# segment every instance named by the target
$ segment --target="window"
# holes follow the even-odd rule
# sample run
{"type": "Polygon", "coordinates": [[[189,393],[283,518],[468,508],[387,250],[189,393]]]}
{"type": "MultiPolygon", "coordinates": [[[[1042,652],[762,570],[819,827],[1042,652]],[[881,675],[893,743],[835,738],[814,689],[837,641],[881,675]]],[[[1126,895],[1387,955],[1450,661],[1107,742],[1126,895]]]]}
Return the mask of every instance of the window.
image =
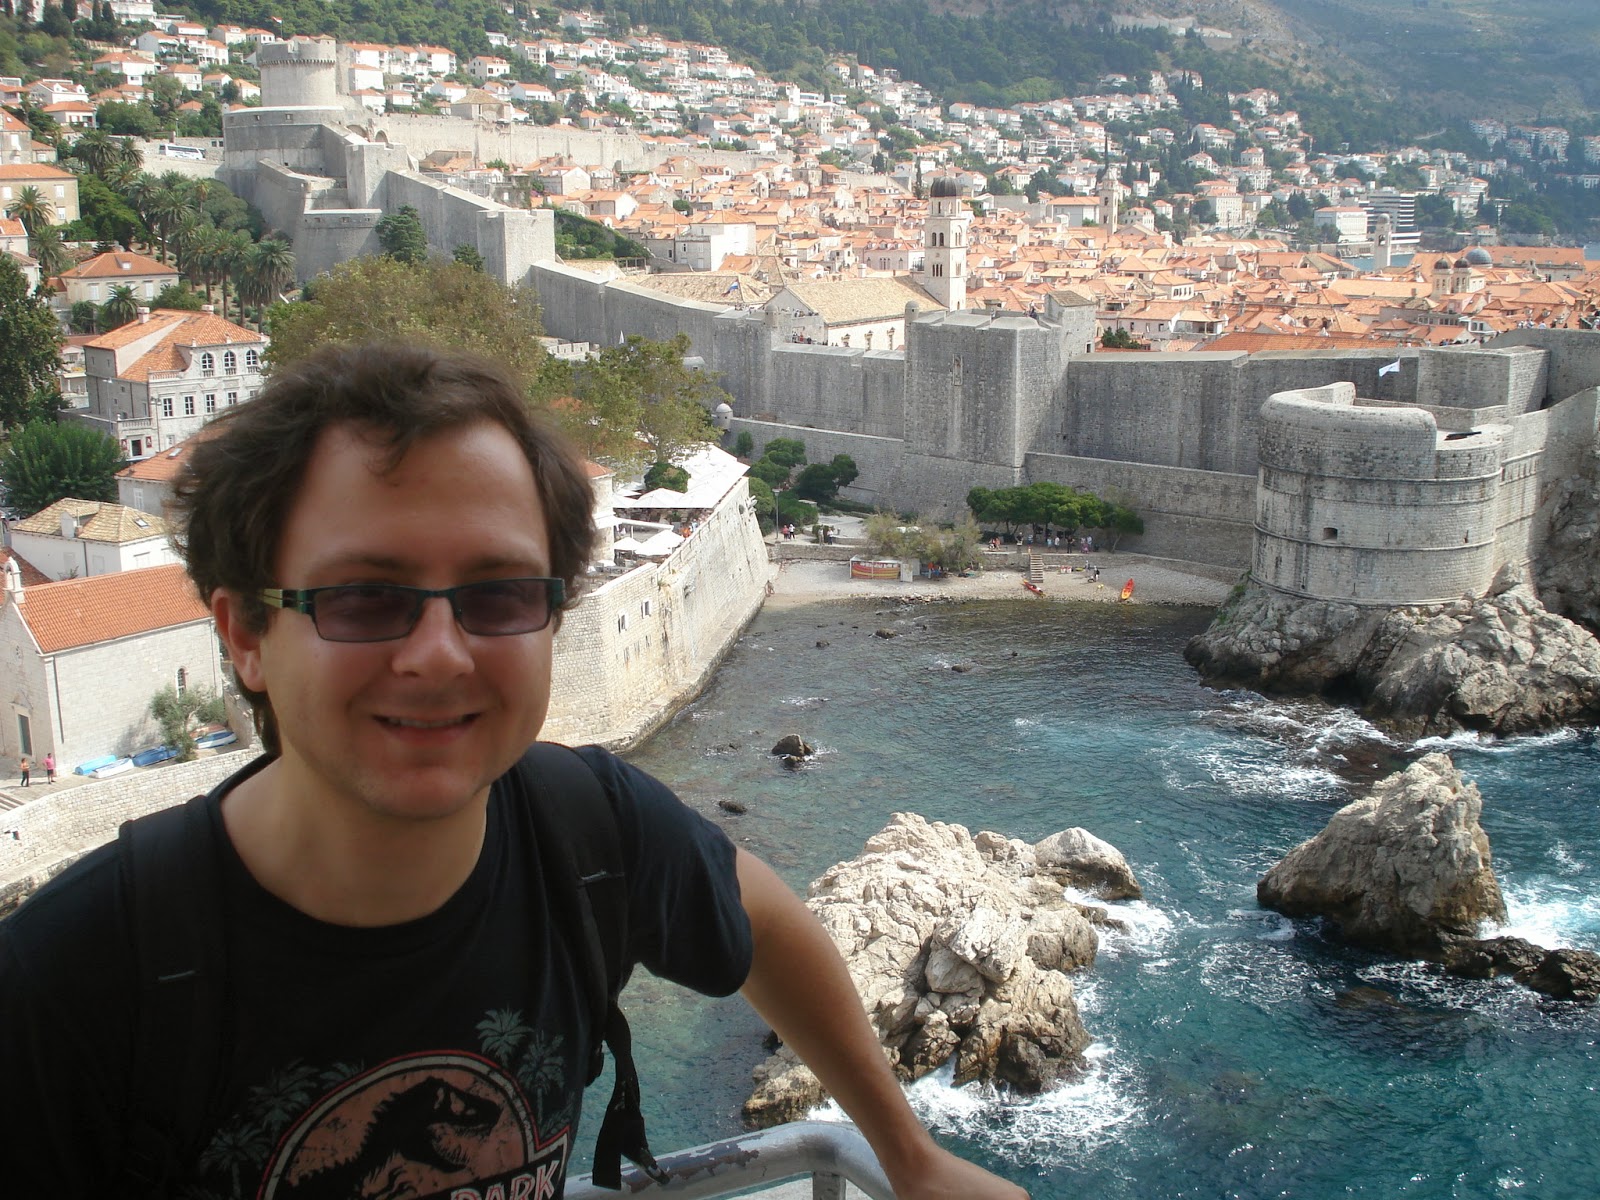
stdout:
{"type": "Polygon", "coordinates": [[[624,612],[618,614],[617,621],[617,629],[619,633],[625,632],[628,624],[628,615],[624,612]]]}
{"type": "Polygon", "coordinates": [[[217,398],[215,394],[206,394],[204,400],[204,410],[206,414],[214,414],[217,410],[217,398]]]}
{"type": "Polygon", "coordinates": [[[257,370],[259,366],[260,356],[258,351],[254,349],[246,350],[245,360],[247,369],[251,371],[257,370]]]}
{"type": "Polygon", "coordinates": [[[187,686],[187,678],[186,669],[180,667],[177,671],[175,688],[177,695],[181,697],[185,693],[187,686]]]}
{"type": "Polygon", "coordinates": [[[228,407],[237,406],[239,394],[237,391],[231,391],[226,394],[226,402],[228,407]]]}
{"type": "Polygon", "coordinates": [[[185,396],[183,399],[183,410],[185,416],[192,416],[196,415],[196,405],[194,396],[185,396]]]}
{"type": "Polygon", "coordinates": [[[166,418],[172,418],[174,415],[174,403],[172,397],[166,397],[162,399],[162,415],[166,418]]]}
{"type": "Polygon", "coordinates": [[[1322,532],[1323,539],[1330,541],[1336,540],[1338,536],[1338,530],[1334,527],[1325,527],[1322,532]]]}
{"type": "Polygon", "coordinates": [[[209,352],[205,352],[200,355],[200,365],[202,374],[208,376],[215,373],[215,356],[209,352]]]}
{"type": "Polygon", "coordinates": [[[647,599],[642,602],[642,616],[647,617],[651,616],[652,602],[647,599]]]}
{"type": "Polygon", "coordinates": [[[225,373],[232,374],[237,372],[237,357],[236,353],[230,350],[225,352],[223,356],[223,368],[225,373]]]}

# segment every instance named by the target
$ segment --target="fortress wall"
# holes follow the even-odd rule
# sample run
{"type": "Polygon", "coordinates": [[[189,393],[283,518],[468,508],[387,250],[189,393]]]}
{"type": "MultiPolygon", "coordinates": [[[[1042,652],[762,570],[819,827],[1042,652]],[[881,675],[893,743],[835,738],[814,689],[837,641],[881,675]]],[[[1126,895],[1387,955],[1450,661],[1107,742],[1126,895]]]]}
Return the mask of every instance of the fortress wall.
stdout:
{"type": "Polygon", "coordinates": [[[695,694],[762,603],[768,574],[766,547],[756,522],[746,483],[741,479],[688,540],[662,563],[640,567],[590,593],[565,618],[556,638],[550,713],[542,737],[572,743],[630,744],[650,732],[695,694]]]}
{"type": "Polygon", "coordinates": [[[725,309],[719,305],[695,301],[676,301],[657,292],[620,280],[613,280],[605,285],[607,323],[602,341],[593,329],[585,336],[603,347],[616,344],[621,336],[638,336],[657,341],[667,341],[681,333],[688,335],[692,347],[689,353],[704,358],[709,369],[717,369],[711,357],[715,352],[714,322],[725,309]]]}
{"type": "Polygon", "coordinates": [[[313,175],[326,173],[324,126],[340,126],[344,118],[342,110],[324,107],[286,107],[282,108],[248,108],[224,114],[225,165],[243,183],[261,159],[266,159],[276,166],[284,166],[313,175]]]}
{"type": "Polygon", "coordinates": [[[1526,414],[1512,421],[1506,446],[1498,520],[1496,565],[1528,561],[1542,553],[1548,533],[1549,507],[1559,492],[1559,484],[1583,471],[1596,456],[1600,430],[1600,387],[1571,397],[1549,409],[1526,414]]]}
{"type": "Polygon", "coordinates": [[[379,209],[358,210],[325,210],[308,212],[301,217],[294,235],[295,271],[297,280],[304,282],[354,257],[379,254],[383,251],[375,229],[383,214],[379,209]]]}
{"type": "Polygon", "coordinates": [[[1244,354],[1183,353],[1154,355],[1099,354],[1073,359],[1067,369],[1064,392],[1058,408],[1056,438],[1041,438],[1038,451],[1188,469],[1243,473],[1254,471],[1253,414],[1239,399],[1239,366],[1247,359],[1244,354]]]}
{"type": "Polygon", "coordinates": [[[1015,486],[1025,482],[1020,470],[990,463],[975,463],[958,458],[916,453],[907,446],[901,457],[898,475],[891,478],[883,490],[884,505],[896,511],[911,512],[927,520],[957,521],[968,513],[964,498],[972,488],[982,486],[992,490],[1015,486]]]}
{"type": "Polygon", "coordinates": [[[898,500],[885,497],[884,487],[899,471],[905,444],[898,439],[878,437],[734,417],[729,427],[733,438],[745,430],[751,433],[758,457],[768,442],[778,438],[792,438],[805,444],[808,463],[828,462],[837,454],[849,455],[858,467],[859,479],[842,493],[847,498],[861,503],[876,504],[882,500],[885,506],[900,508],[898,500]]]}
{"type": "MultiPolygon", "coordinates": [[[[662,148],[635,135],[562,126],[510,125],[423,114],[368,114],[363,118],[374,139],[380,131],[391,141],[405,145],[419,158],[435,150],[450,149],[475,153],[482,162],[498,158],[513,164],[561,154],[579,163],[599,163],[629,171],[649,169],[672,157],[684,157],[698,162],[741,164],[740,169],[748,169],[752,156],[700,148],[662,148]]],[[[760,162],[793,160],[788,153],[753,160],[760,162]]]]}
{"type": "Polygon", "coordinates": [[[1245,569],[1250,565],[1254,527],[1252,521],[1257,482],[1254,476],[1217,473],[1032,452],[1027,457],[1027,482],[1052,481],[1086,490],[1133,508],[1145,522],[1145,533],[1124,538],[1122,547],[1142,553],[1218,564],[1245,569]]]}
{"type": "Polygon", "coordinates": [[[1472,347],[1420,351],[1417,402],[1426,406],[1478,410],[1502,407],[1515,414],[1536,409],[1542,404],[1547,390],[1547,355],[1530,348],[1487,350],[1472,347]]]}
{"type": "Polygon", "coordinates": [[[886,438],[900,438],[903,432],[904,396],[904,355],[896,351],[878,351],[826,346],[799,346],[783,343],[770,351],[772,365],[765,410],[772,420],[786,424],[886,438]]]}
{"type": "Polygon", "coordinates": [[[538,295],[543,325],[547,334],[568,341],[594,341],[598,344],[614,344],[616,339],[614,332],[606,342],[606,291],[603,280],[592,273],[578,270],[555,262],[546,262],[535,265],[529,281],[538,295]]]}
{"type": "Polygon", "coordinates": [[[377,206],[385,176],[390,171],[405,172],[415,170],[414,161],[405,147],[359,140],[353,135],[347,134],[339,141],[338,150],[343,162],[343,170],[350,202],[353,206],[366,207],[377,206]]]}
{"type": "Polygon", "coordinates": [[[962,311],[917,317],[908,323],[906,361],[908,378],[904,433],[910,452],[1000,466],[1016,473],[1047,417],[1063,366],[1061,331],[1026,317],[962,311]]]}
{"type": "Polygon", "coordinates": [[[19,892],[30,892],[54,875],[70,860],[114,838],[121,822],[172,806],[207,791],[256,756],[256,749],[206,756],[187,763],[170,763],[157,768],[141,769],[105,780],[94,780],[44,796],[0,815],[0,827],[17,831],[18,839],[0,838],[0,912],[9,907],[8,900],[19,892]]]}
{"type": "Polygon", "coordinates": [[[1430,415],[1419,410],[1356,408],[1350,384],[1276,394],[1263,408],[1253,574],[1258,582],[1291,594],[1347,603],[1426,603],[1484,592],[1494,574],[1503,426],[1441,440],[1430,415]]]}
{"type": "Polygon", "coordinates": [[[1600,338],[1590,331],[1578,330],[1563,330],[1517,329],[1501,335],[1487,345],[1490,350],[1530,345],[1548,352],[1547,391],[1551,398],[1558,401],[1581,392],[1600,386],[1600,338]]]}
{"type": "Polygon", "coordinates": [[[502,212],[502,206],[467,191],[409,174],[390,171],[385,177],[380,189],[381,207],[389,214],[408,204],[417,210],[431,250],[449,257],[458,245],[478,246],[478,222],[480,215],[502,212]]]}

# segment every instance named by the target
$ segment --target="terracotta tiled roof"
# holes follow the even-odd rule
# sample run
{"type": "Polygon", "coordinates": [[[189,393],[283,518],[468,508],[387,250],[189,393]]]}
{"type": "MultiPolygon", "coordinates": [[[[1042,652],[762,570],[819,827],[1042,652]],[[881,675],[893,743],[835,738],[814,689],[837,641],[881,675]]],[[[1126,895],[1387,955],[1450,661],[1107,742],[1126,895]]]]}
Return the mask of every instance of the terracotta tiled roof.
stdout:
{"type": "Polygon", "coordinates": [[[169,275],[176,278],[178,273],[175,268],[140,254],[122,251],[99,253],[61,274],[61,279],[99,279],[109,277],[155,275],[169,275]]]}
{"type": "Polygon", "coordinates": [[[209,619],[209,608],[200,601],[181,564],[169,565],[61,581],[27,588],[19,611],[43,654],[48,654],[209,619]]]}
{"type": "Polygon", "coordinates": [[[17,180],[22,181],[40,179],[77,179],[70,171],[46,164],[30,164],[14,163],[0,165],[0,180],[17,180]]]}
{"type": "Polygon", "coordinates": [[[112,503],[65,498],[56,502],[25,519],[15,522],[11,528],[16,532],[43,535],[59,535],[62,515],[71,515],[80,521],[77,536],[83,540],[119,544],[164,535],[168,528],[163,519],[122,505],[112,503]]]}

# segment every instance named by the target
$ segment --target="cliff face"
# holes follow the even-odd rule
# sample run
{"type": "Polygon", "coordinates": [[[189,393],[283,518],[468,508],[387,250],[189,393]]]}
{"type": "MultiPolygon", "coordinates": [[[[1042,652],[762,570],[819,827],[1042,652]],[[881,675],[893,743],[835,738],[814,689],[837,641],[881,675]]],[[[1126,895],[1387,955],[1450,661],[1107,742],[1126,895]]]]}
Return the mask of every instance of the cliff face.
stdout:
{"type": "Polygon", "coordinates": [[[1410,737],[1465,728],[1507,735],[1566,724],[1600,722],[1600,642],[1586,629],[1546,609],[1521,574],[1504,570],[1487,596],[1448,605],[1378,609],[1296,599],[1252,585],[1219,613],[1211,628],[1191,641],[1184,654],[1209,685],[1249,687],[1268,692],[1323,695],[1359,703],[1365,715],[1410,737]]]}
{"type": "Polygon", "coordinates": [[[1600,633],[1600,462],[1591,459],[1587,472],[1564,482],[1553,513],[1549,537],[1535,574],[1540,594],[1549,608],[1600,633]]]}

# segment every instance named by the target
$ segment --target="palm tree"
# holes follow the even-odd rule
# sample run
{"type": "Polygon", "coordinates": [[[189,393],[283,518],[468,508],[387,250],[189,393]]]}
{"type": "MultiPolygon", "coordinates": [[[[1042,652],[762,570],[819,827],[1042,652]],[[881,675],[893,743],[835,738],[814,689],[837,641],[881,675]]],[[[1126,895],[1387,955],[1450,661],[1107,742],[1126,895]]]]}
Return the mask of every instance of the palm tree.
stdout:
{"type": "Polygon", "coordinates": [[[250,247],[245,266],[245,278],[251,298],[258,306],[257,329],[263,328],[266,309],[294,276],[294,257],[290,244],[284,239],[270,236],[250,247]]]}
{"type": "Polygon", "coordinates": [[[88,170],[104,178],[107,169],[119,160],[120,147],[103,129],[89,129],[72,145],[71,156],[79,161],[88,170]]]}
{"type": "Polygon", "coordinates": [[[171,240],[178,270],[188,276],[191,282],[200,283],[200,273],[197,259],[204,240],[205,232],[212,226],[199,213],[191,213],[172,233],[171,240]]]}
{"type": "Polygon", "coordinates": [[[131,285],[115,285],[111,290],[109,298],[100,309],[101,325],[108,330],[118,328],[136,319],[138,315],[138,300],[131,285]]]}
{"type": "Polygon", "coordinates": [[[93,301],[83,300],[73,303],[69,313],[69,325],[74,332],[81,334],[91,334],[99,332],[100,309],[93,301]]]}
{"type": "Polygon", "coordinates": [[[6,216],[20,220],[29,236],[33,236],[39,229],[52,224],[56,214],[55,207],[36,186],[28,185],[19,191],[16,198],[6,210],[6,216]]]}
{"type": "Polygon", "coordinates": [[[187,189],[180,182],[175,186],[167,182],[164,176],[151,199],[150,217],[154,219],[157,230],[162,260],[166,261],[168,241],[172,233],[189,217],[198,211],[187,189]]]}
{"type": "MultiPolygon", "coordinates": [[[[228,289],[230,282],[237,284],[243,275],[243,270],[251,245],[248,234],[242,231],[224,232],[216,245],[214,261],[218,270],[222,293],[220,315],[227,318],[228,302],[228,289]]],[[[243,322],[242,297],[240,299],[239,321],[243,322]]]]}
{"type": "Polygon", "coordinates": [[[143,151],[138,141],[132,137],[124,137],[119,139],[118,156],[121,163],[138,170],[142,170],[143,164],[143,151]]]}
{"type": "Polygon", "coordinates": [[[38,262],[43,278],[53,278],[72,265],[72,260],[63,243],[58,228],[47,225],[39,228],[29,239],[30,254],[38,262]]]}

